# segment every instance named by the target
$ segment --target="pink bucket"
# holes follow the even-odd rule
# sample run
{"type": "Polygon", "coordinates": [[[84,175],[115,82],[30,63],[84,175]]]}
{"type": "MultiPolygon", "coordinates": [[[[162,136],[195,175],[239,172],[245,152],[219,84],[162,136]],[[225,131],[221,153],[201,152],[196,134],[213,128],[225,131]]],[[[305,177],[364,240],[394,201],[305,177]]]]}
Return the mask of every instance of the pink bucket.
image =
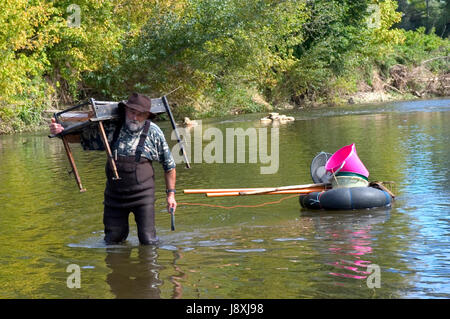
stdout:
{"type": "Polygon", "coordinates": [[[355,147],[355,143],[345,146],[337,151],[330,157],[325,166],[326,170],[335,174],[339,172],[350,172],[358,174],[364,176],[368,179],[369,172],[361,161],[358,156],[355,147]]]}

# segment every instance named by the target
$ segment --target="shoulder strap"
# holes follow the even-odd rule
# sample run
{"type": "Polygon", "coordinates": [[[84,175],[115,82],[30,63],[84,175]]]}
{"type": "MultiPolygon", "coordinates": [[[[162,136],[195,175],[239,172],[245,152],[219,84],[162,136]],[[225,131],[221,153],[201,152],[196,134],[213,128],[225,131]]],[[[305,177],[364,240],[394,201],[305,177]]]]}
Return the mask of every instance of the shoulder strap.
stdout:
{"type": "Polygon", "coordinates": [[[143,152],[146,138],[147,138],[149,131],[151,121],[150,120],[146,120],[144,127],[141,133],[140,138],[138,145],[136,149],[135,156],[135,160],[136,162],[140,162],[141,156],[143,152]]]}

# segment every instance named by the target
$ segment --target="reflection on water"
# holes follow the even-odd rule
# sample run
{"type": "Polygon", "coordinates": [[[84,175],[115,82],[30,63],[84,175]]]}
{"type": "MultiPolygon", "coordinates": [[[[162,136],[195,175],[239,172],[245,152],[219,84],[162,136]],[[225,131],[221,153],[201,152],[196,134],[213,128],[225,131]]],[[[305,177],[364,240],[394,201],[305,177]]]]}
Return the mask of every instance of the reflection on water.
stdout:
{"type": "MultiPolygon", "coordinates": [[[[157,246],[140,246],[133,221],[128,241],[124,245],[106,246],[103,241],[102,206],[104,186],[104,153],[84,152],[76,145],[73,150],[84,185],[89,191],[79,194],[72,176],[66,175],[69,168],[62,144],[47,138],[47,132],[0,136],[0,298],[403,298],[450,298],[450,235],[450,146],[450,100],[433,100],[318,109],[294,113],[295,122],[279,126],[279,172],[271,175],[260,175],[260,163],[214,164],[195,164],[188,170],[179,165],[177,189],[201,188],[268,187],[311,183],[309,168],[312,158],[320,151],[333,152],[345,145],[355,143],[359,156],[370,172],[370,180],[395,181],[397,198],[390,209],[344,212],[314,212],[300,209],[297,198],[290,198],[271,205],[260,204],[281,199],[283,195],[214,198],[176,193],[179,202],[228,206],[241,205],[253,206],[225,210],[217,207],[179,205],[177,212],[177,231],[170,231],[170,217],[165,211],[163,173],[156,164],[156,224],[161,243],[157,246]],[[81,289],[69,289],[66,284],[68,274],[66,269],[72,263],[81,267],[81,289]],[[370,265],[378,265],[381,270],[381,288],[368,288],[370,265]]],[[[224,132],[228,128],[260,128],[261,114],[253,114],[236,117],[205,120],[202,128],[216,127],[224,132]]],[[[169,124],[161,122],[161,127],[167,132],[169,124]]]]}
{"type": "Polygon", "coordinates": [[[160,298],[160,291],[159,286],[163,283],[159,278],[159,271],[162,267],[157,263],[158,253],[157,248],[153,246],[139,246],[135,255],[133,248],[107,248],[106,253],[105,264],[111,271],[107,276],[106,281],[110,286],[112,292],[118,298],[144,298],[155,299],[160,298]]]}
{"type": "Polygon", "coordinates": [[[326,259],[320,261],[323,263],[332,266],[335,270],[329,272],[330,275],[338,277],[358,279],[366,279],[370,272],[367,271],[367,267],[372,264],[371,258],[374,252],[374,246],[377,246],[376,239],[376,234],[372,234],[374,225],[383,224],[389,220],[390,216],[390,208],[382,208],[368,211],[362,211],[342,213],[336,213],[318,212],[312,213],[316,234],[316,239],[318,236],[317,247],[321,257],[326,259]]]}

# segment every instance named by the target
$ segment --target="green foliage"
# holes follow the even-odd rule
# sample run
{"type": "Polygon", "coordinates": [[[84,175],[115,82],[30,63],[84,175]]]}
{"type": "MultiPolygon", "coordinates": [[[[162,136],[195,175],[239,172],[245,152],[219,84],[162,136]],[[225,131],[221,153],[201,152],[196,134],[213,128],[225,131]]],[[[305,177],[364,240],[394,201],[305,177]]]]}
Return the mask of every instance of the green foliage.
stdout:
{"type": "Polygon", "coordinates": [[[80,16],[79,25],[74,25],[72,20],[76,13],[71,0],[4,0],[0,12],[0,51],[0,131],[13,125],[17,129],[40,123],[42,110],[54,106],[71,103],[89,96],[104,99],[124,99],[134,90],[156,97],[180,87],[177,91],[170,95],[171,104],[176,106],[174,113],[178,116],[218,116],[223,114],[265,111],[281,103],[334,102],[347,93],[355,92],[360,81],[371,84],[373,72],[381,71],[388,78],[391,66],[397,64],[412,66],[426,64],[432,72],[443,73],[448,72],[448,59],[442,58],[449,55],[449,41],[435,34],[445,33],[440,22],[448,10],[441,1],[429,0],[428,20],[427,30],[416,26],[423,25],[424,1],[405,1],[383,0],[195,0],[77,0],[80,16]],[[415,32],[394,28],[405,23],[415,32]],[[421,22],[413,21],[414,12],[420,12],[421,22]],[[254,96],[263,97],[266,101],[254,102],[254,96]],[[400,9],[406,13],[402,21],[400,9]]]}
{"type": "Polygon", "coordinates": [[[303,1],[260,1],[216,0],[212,1],[190,0],[181,8],[162,8],[158,5],[154,6],[151,16],[138,38],[127,45],[122,52],[124,59],[119,68],[111,69],[112,73],[124,75],[115,79],[110,87],[117,93],[121,90],[123,95],[132,90],[139,90],[149,94],[158,94],[169,91],[179,86],[183,87],[171,98],[194,101],[194,108],[203,109],[206,104],[213,108],[224,107],[220,97],[215,94],[215,88],[220,85],[226,92],[232,92],[240,85],[245,88],[254,85],[264,88],[277,80],[277,73],[282,72],[291,61],[290,46],[302,41],[301,26],[307,15],[303,1]],[[207,92],[207,103],[203,101],[207,92]]]}
{"type": "Polygon", "coordinates": [[[415,31],[408,31],[404,32],[405,36],[405,41],[403,44],[396,47],[397,63],[408,65],[419,65],[422,61],[433,58],[435,56],[448,56],[450,47],[449,42],[432,33],[428,35],[424,33],[426,28],[422,27],[415,31]]]}
{"type": "Polygon", "coordinates": [[[389,76],[389,71],[392,66],[399,64],[404,65],[410,68],[425,66],[428,70],[437,74],[443,74],[449,72],[450,43],[447,39],[443,39],[433,33],[427,34],[425,32],[425,28],[423,27],[415,31],[408,31],[402,30],[404,41],[395,45],[392,51],[378,58],[374,59],[373,64],[377,65],[385,76],[389,76]]]}
{"type": "Polygon", "coordinates": [[[398,25],[398,27],[408,30],[416,30],[422,27],[426,29],[426,33],[433,33],[446,39],[450,35],[449,22],[448,18],[450,15],[450,2],[445,0],[398,0],[399,8],[404,14],[402,20],[398,25]]]}
{"type": "Polygon", "coordinates": [[[52,90],[48,86],[45,80],[45,74],[51,67],[46,50],[58,41],[57,33],[61,24],[61,19],[55,15],[56,11],[51,5],[43,1],[35,0],[31,1],[23,0],[5,0],[0,11],[0,22],[3,26],[0,32],[0,49],[2,53],[0,58],[0,101],[1,119],[3,123],[16,123],[15,128],[20,129],[25,125],[36,124],[40,119],[40,111],[46,107],[51,99],[52,90]]]}
{"type": "Polygon", "coordinates": [[[334,100],[335,91],[341,91],[347,86],[351,92],[355,86],[353,74],[366,66],[368,59],[390,50],[398,37],[395,30],[389,30],[393,23],[399,19],[399,15],[395,11],[395,2],[390,0],[376,2],[370,1],[359,1],[316,0],[308,2],[308,10],[311,14],[304,28],[304,41],[293,48],[297,59],[290,69],[284,74],[283,80],[273,94],[279,98],[288,97],[295,103],[300,104],[306,102],[334,100]],[[375,27],[369,27],[368,20],[370,14],[369,5],[378,5],[379,10],[377,18],[380,23],[375,27]],[[339,83],[338,87],[334,87],[335,83],[339,83]],[[345,84],[346,78],[350,80],[345,84]]]}

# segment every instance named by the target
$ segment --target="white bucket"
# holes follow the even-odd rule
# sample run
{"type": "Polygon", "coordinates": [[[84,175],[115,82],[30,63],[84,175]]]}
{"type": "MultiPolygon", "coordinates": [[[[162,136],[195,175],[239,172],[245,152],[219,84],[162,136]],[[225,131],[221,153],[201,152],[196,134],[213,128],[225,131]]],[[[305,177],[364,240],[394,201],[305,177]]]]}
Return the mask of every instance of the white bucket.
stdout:
{"type": "Polygon", "coordinates": [[[370,185],[369,184],[368,180],[361,176],[356,175],[358,174],[352,175],[343,175],[337,174],[339,175],[332,176],[331,181],[332,187],[333,189],[337,188],[341,188],[362,187],[367,187],[370,185]]]}

